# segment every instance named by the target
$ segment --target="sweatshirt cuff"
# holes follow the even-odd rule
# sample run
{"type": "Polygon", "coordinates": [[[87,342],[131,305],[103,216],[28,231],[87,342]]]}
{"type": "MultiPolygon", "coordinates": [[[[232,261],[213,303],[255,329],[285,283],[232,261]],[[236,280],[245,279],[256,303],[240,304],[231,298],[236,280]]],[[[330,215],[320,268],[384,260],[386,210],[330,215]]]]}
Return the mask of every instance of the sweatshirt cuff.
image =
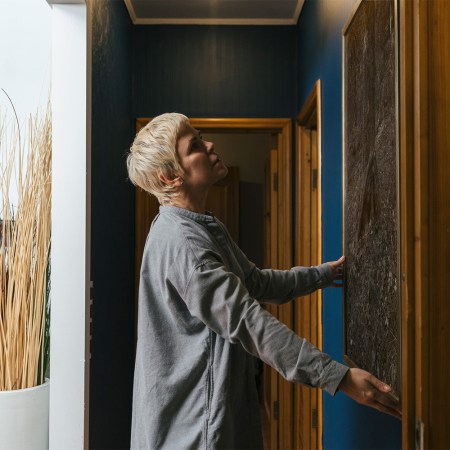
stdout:
{"type": "Polygon", "coordinates": [[[334,279],[333,278],[333,272],[331,267],[328,263],[324,263],[316,267],[318,271],[319,271],[320,275],[319,287],[322,288],[329,286],[333,283],[334,279]]]}
{"type": "Polygon", "coordinates": [[[335,395],[342,380],[349,369],[349,367],[342,364],[336,361],[331,360],[328,366],[325,374],[323,378],[320,383],[319,387],[333,396],[335,395]]]}

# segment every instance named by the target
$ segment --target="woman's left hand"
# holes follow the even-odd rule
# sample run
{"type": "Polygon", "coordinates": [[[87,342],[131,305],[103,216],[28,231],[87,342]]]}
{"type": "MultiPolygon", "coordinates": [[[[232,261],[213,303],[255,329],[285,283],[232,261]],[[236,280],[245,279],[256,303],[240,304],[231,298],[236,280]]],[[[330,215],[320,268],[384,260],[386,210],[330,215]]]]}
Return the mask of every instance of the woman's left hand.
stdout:
{"type": "Polygon", "coordinates": [[[338,281],[339,281],[339,283],[335,282],[330,286],[328,287],[342,287],[343,273],[343,265],[345,261],[345,256],[341,256],[338,260],[326,263],[331,266],[333,276],[333,280],[338,281]]]}

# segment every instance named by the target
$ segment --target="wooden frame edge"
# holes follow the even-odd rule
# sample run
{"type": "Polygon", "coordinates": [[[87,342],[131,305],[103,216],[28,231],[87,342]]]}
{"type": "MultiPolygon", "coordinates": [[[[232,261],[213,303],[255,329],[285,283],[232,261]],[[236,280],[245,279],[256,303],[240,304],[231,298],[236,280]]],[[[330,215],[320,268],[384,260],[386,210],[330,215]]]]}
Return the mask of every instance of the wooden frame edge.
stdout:
{"type": "MultiPolygon", "coordinates": [[[[295,125],[296,145],[295,149],[296,169],[302,171],[302,160],[301,153],[300,132],[302,127],[309,128],[315,123],[317,131],[317,148],[318,168],[317,183],[318,209],[317,213],[318,217],[318,221],[317,225],[318,231],[317,239],[318,243],[317,254],[318,261],[322,262],[322,205],[321,172],[322,166],[321,161],[322,153],[321,126],[322,128],[321,115],[321,79],[317,80],[296,118],[295,125]]],[[[318,415],[317,430],[317,449],[320,450],[324,447],[322,446],[323,427],[322,392],[317,389],[317,411],[318,415]]],[[[301,264],[298,256],[301,252],[302,239],[297,234],[297,228],[302,222],[302,214],[300,208],[295,207],[296,220],[295,239],[295,259],[294,264],[301,264]]],[[[318,348],[322,350],[323,344],[322,313],[322,295],[319,290],[317,305],[318,348]]],[[[296,179],[294,188],[297,195],[300,191],[300,187],[296,179]]],[[[312,390],[311,395],[314,395],[312,390]]]]}

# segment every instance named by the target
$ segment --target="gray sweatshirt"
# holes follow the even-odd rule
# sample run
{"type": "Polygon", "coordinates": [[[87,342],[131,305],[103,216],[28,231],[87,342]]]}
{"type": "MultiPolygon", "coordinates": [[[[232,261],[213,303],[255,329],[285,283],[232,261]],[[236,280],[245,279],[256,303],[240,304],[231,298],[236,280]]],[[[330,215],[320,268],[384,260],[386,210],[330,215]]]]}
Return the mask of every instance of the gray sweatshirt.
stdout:
{"type": "Polygon", "coordinates": [[[251,263],[233,241],[223,224],[213,217],[170,206],[164,206],[154,221],[145,246],[140,276],[137,350],[134,380],[131,449],[249,449],[262,448],[262,441],[258,399],[254,373],[254,355],[273,367],[287,380],[323,389],[333,395],[348,368],[338,363],[293,332],[264,309],[259,302],[266,301],[279,304],[332,283],[331,267],[326,264],[311,268],[295,267],[288,271],[259,269],[251,263]]]}

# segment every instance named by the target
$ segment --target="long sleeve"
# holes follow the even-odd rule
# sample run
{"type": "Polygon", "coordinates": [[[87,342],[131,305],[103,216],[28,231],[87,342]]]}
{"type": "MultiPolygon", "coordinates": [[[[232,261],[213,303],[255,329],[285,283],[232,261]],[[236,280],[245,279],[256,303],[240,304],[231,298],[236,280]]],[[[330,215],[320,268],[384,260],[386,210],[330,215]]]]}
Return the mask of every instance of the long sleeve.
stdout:
{"type": "Polygon", "coordinates": [[[303,271],[295,268],[290,271],[259,271],[234,249],[226,229],[213,217],[171,206],[161,206],[158,218],[154,221],[145,246],[141,270],[139,292],[138,334],[134,380],[131,449],[155,448],[171,450],[175,448],[204,449],[235,448],[262,449],[262,438],[258,396],[255,381],[253,355],[259,356],[289,380],[311,386],[318,386],[333,395],[347,369],[294,333],[265,310],[255,298],[268,296],[289,298],[319,286],[323,275],[320,269],[303,271]]]}
{"type": "Polygon", "coordinates": [[[253,297],[259,300],[271,303],[282,304],[296,297],[303,296],[313,292],[318,289],[329,286],[332,282],[331,271],[331,267],[326,263],[318,266],[308,267],[302,267],[298,266],[285,271],[269,269],[258,269],[252,262],[246,275],[246,286],[253,297]]]}
{"type": "MultiPolygon", "coordinates": [[[[246,287],[234,273],[228,271],[220,261],[206,260],[196,265],[189,278],[182,296],[191,314],[200,320],[216,333],[232,343],[240,343],[246,351],[258,357],[281,373],[287,380],[321,388],[333,395],[348,368],[338,363],[296,334],[270,314],[251,296],[246,287]]],[[[298,275],[302,270],[293,270],[288,273],[281,271],[262,271],[265,284],[261,291],[270,296],[277,287],[286,285],[286,278],[295,277],[295,287],[286,294],[297,295],[297,285],[302,281],[298,275]]]]}
{"type": "Polygon", "coordinates": [[[318,266],[308,267],[303,267],[297,266],[287,270],[259,269],[254,263],[250,261],[238,246],[234,243],[224,227],[222,231],[226,232],[234,254],[238,262],[244,273],[246,286],[251,296],[256,299],[270,303],[281,304],[285,303],[293,298],[306,295],[318,289],[326,287],[333,283],[332,270],[329,264],[325,263],[318,266]]]}

